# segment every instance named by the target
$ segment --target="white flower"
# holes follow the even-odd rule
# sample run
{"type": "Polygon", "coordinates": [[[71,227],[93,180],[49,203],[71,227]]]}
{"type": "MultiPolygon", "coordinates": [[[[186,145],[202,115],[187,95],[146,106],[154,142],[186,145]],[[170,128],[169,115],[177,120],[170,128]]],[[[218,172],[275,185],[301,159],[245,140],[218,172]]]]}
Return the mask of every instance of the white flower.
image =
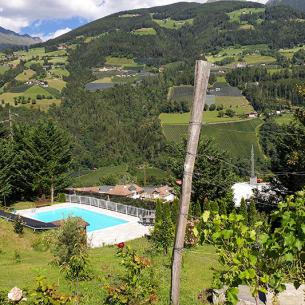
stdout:
{"type": "Polygon", "coordinates": [[[14,287],[8,294],[8,299],[13,302],[18,302],[22,299],[23,295],[23,294],[22,290],[17,287],[14,287]]]}

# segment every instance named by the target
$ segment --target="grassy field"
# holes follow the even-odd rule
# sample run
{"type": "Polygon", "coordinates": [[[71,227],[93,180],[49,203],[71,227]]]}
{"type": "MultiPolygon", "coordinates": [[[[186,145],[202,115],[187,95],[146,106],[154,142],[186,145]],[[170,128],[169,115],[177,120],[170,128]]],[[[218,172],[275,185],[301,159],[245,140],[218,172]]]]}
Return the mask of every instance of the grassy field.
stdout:
{"type": "Polygon", "coordinates": [[[32,69],[28,69],[26,70],[25,70],[21,73],[18,75],[17,75],[15,79],[18,81],[25,82],[27,81],[35,75],[35,71],[31,70],[32,69]]]}
{"type": "Polygon", "coordinates": [[[156,35],[157,33],[155,29],[153,28],[140,28],[142,29],[138,29],[133,32],[134,34],[139,35],[156,35]]]}
{"type": "Polygon", "coordinates": [[[60,91],[66,86],[66,82],[60,79],[56,79],[49,78],[45,79],[48,83],[49,86],[56,89],[60,91]]]}
{"type": "Polygon", "coordinates": [[[61,68],[54,68],[49,72],[55,76],[61,77],[64,76],[69,76],[69,71],[65,69],[61,68]]]}
{"type": "Polygon", "coordinates": [[[119,57],[107,56],[106,60],[106,64],[108,65],[117,66],[136,66],[138,65],[134,60],[133,58],[119,57]]]}
{"type": "Polygon", "coordinates": [[[247,55],[242,59],[248,64],[261,64],[263,63],[268,64],[273,63],[277,60],[275,58],[270,56],[254,55],[247,55]]]}
{"type": "Polygon", "coordinates": [[[263,12],[265,11],[265,8],[242,8],[244,9],[236,10],[227,14],[230,18],[230,21],[233,22],[237,22],[241,23],[241,22],[240,18],[242,14],[253,14],[263,12]]]}
{"type": "Polygon", "coordinates": [[[0,65],[0,75],[5,73],[5,72],[9,70],[9,67],[8,66],[0,65]]]}
{"type": "MultiPolygon", "coordinates": [[[[237,97],[231,96],[216,96],[215,101],[215,105],[224,105],[224,111],[229,108],[235,111],[236,114],[237,115],[231,118],[229,117],[218,117],[218,111],[205,111],[203,115],[203,123],[209,124],[207,123],[233,122],[243,120],[243,119],[237,116],[240,115],[246,114],[253,111],[253,107],[249,103],[244,96],[237,97]]],[[[186,113],[163,113],[159,116],[162,125],[188,124],[190,117],[190,113],[188,112],[186,113]]]]}
{"type": "MultiPolygon", "coordinates": [[[[257,133],[257,128],[264,122],[259,119],[254,119],[240,122],[205,125],[202,128],[202,136],[214,138],[216,143],[223,149],[228,151],[232,156],[236,157],[240,157],[242,159],[249,160],[250,156],[251,146],[254,144],[255,154],[261,158],[263,157],[258,144],[257,133]]],[[[188,125],[164,125],[163,128],[164,133],[167,139],[171,141],[179,142],[186,136],[188,125]]]]}
{"type": "Polygon", "coordinates": [[[193,19],[179,20],[180,21],[173,20],[169,18],[162,20],[157,19],[153,19],[153,21],[157,23],[160,26],[169,29],[178,29],[187,24],[191,25],[192,23],[193,25],[193,19]]]}
{"type": "Polygon", "coordinates": [[[280,124],[281,125],[287,124],[293,121],[294,119],[294,118],[293,114],[282,114],[284,115],[276,116],[275,119],[276,123],[280,124]]]}
{"type": "Polygon", "coordinates": [[[36,97],[37,92],[46,92],[42,94],[44,94],[49,97],[50,93],[45,90],[46,91],[37,91],[39,90],[28,91],[29,89],[27,91],[19,93],[15,93],[7,92],[0,94],[0,100],[4,100],[4,104],[8,103],[13,106],[15,106],[14,99],[14,97],[23,96],[27,97],[25,98],[31,97],[31,99],[36,99],[36,104],[26,103],[28,104],[18,104],[17,107],[24,107],[32,109],[38,109],[42,111],[47,111],[51,105],[58,105],[62,102],[60,101],[62,100],[53,98],[54,99],[45,99],[37,100],[36,97]],[[27,93],[24,92],[29,92],[27,93]]]}
{"type": "MultiPolygon", "coordinates": [[[[129,175],[128,172],[128,166],[124,164],[123,165],[103,167],[96,170],[92,170],[85,174],[75,178],[74,177],[73,186],[81,187],[88,186],[97,186],[101,185],[101,180],[106,177],[113,176],[119,178],[125,175],[129,175]]],[[[155,168],[146,168],[145,172],[146,174],[146,178],[149,179],[149,177],[154,177],[157,179],[162,179],[166,177],[167,173],[161,169],[155,168]]],[[[138,182],[142,182],[144,179],[144,169],[136,168],[134,170],[133,176],[135,176],[138,182]]]]}
{"type": "Polygon", "coordinates": [[[268,45],[264,44],[260,44],[256,45],[252,45],[237,47],[230,47],[222,49],[221,51],[214,55],[210,54],[206,56],[208,61],[212,63],[223,60],[227,57],[234,57],[236,64],[241,54],[245,51],[249,52],[249,55],[245,56],[245,60],[248,64],[265,63],[269,63],[274,61],[275,59],[271,57],[267,56],[262,56],[257,53],[262,50],[268,50],[268,45]],[[263,61],[266,60],[266,62],[263,61]]]}
{"type": "MultiPolygon", "coordinates": [[[[0,290],[9,290],[13,287],[28,288],[33,288],[33,283],[38,276],[45,276],[49,282],[54,283],[59,286],[59,290],[63,292],[70,293],[74,290],[74,285],[65,279],[58,267],[51,263],[53,259],[52,254],[48,251],[39,251],[33,249],[33,244],[41,234],[36,234],[26,229],[24,235],[20,237],[13,232],[12,225],[0,219],[0,290]]],[[[181,285],[181,305],[199,304],[197,297],[198,293],[203,289],[211,286],[212,274],[212,269],[218,266],[217,259],[214,248],[207,245],[184,251],[181,285]]],[[[102,287],[109,279],[122,271],[119,263],[120,259],[115,256],[116,250],[116,246],[110,246],[101,248],[91,249],[88,253],[94,276],[92,280],[79,283],[79,289],[82,296],[80,305],[95,305],[102,304],[105,293],[102,287]]],[[[127,243],[133,248],[139,251],[140,254],[151,257],[155,275],[159,285],[157,294],[159,298],[158,305],[163,305],[168,304],[168,300],[170,279],[170,257],[159,254],[152,254],[151,249],[151,244],[145,238],[136,240],[127,243]]]]}
{"type": "Polygon", "coordinates": [[[301,49],[305,49],[305,46],[301,47],[296,47],[292,48],[280,49],[279,52],[280,53],[288,58],[288,59],[292,59],[292,58],[294,54],[295,53],[301,49]]]}

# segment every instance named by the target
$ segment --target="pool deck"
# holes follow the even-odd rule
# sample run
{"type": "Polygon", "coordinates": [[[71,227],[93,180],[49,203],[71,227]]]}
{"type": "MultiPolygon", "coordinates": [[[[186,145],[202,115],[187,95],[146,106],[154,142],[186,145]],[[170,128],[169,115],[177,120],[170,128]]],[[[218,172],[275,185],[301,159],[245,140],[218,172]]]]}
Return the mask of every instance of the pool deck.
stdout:
{"type": "Polygon", "coordinates": [[[145,235],[150,234],[151,227],[144,226],[138,222],[139,218],[123,214],[108,210],[86,205],[70,203],[65,203],[61,204],[57,204],[52,206],[22,210],[17,211],[18,214],[25,217],[32,218],[33,220],[33,215],[38,212],[45,212],[54,210],[59,208],[76,207],[88,210],[105,215],[118,218],[129,222],[117,225],[103,229],[90,232],[87,232],[87,237],[88,245],[93,248],[96,247],[101,247],[107,245],[111,245],[143,237],[145,235]]]}

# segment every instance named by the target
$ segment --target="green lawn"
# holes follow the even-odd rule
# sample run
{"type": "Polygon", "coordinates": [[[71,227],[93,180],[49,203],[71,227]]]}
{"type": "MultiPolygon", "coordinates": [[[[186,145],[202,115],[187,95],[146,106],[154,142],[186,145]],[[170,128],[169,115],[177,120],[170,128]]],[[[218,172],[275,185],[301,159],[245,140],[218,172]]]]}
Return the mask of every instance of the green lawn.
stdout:
{"type": "Polygon", "coordinates": [[[157,19],[153,19],[153,21],[157,23],[159,26],[170,29],[178,29],[187,24],[191,25],[192,23],[193,25],[193,19],[179,20],[173,20],[170,18],[168,18],[166,19],[161,20],[157,19]]]}
{"type": "MultiPolygon", "coordinates": [[[[32,246],[35,241],[41,234],[35,234],[26,228],[24,235],[20,237],[13,232],[11,223],[0,220],[0,290],[5,290],[7,291],[16,286],[22,288],[32,288],[36,277],[41,275],[46,277],[50,283],[54,283],[59,286],[60,291],[68,293],[72,293],[74,285],[65,279],[58,267],[51,263],[53,259],[52,254],[48,251],[43,251],[34,250],[32,246]],[[16,261],[16,255],[20,255],[20,262],[16,261]]],[[[204,245],[189,250],[185,250],[183,260],[181,287],[181,305],[193,305],[200,304],[197,299],[197,295],[203,288],[207,288],[211,286],[212,276],[212,269],[218,266],[217,259],[214,248],[208,245],[204,245]]],[[[115,275],[122,271],[119,263],[120,259],[115,256],[116,250],[116,246],[109,246],[107,247],[92,249],[88,252],[94,276],[92,280],[79,283],[79,289],[82,297],[79,305],[96,305],[103,304],[103,300],[105,293],[102,287],[110,279],[115,275]]],[[[133,248],[138,250],[140,254],[150,257],[159,286],[157,289],[157,294],[159,298],[157,305],[164,305],[168,304],[168,300],[170,285],[170,257],[159,254],[152,254],[151,249],[151,244],[145,238],[136,240],[127,243],[133,248]]]]}
{"type": "Polygon", "coordinates": [[[135,34],[138,35],[156,35],[157,33],[155,29],[153,28],[140,28],[142,29],[138,29],[132,32],[135,34]]]}
{"type": "MultiPolygon", "coordinates": [[[[205,125],[202,128],[202,136],[207,136],[215,139],[215,142],[223,149],[228,151],[232,156],[236,157],[240,157],[242,159],[249,160],[250,156],[251,146],[254,145],[255,153],[258,156],[262,159],[263,157],[258,144],[257,132],[257,128],[264,122],[259,119],[254,119],[245,121],[230,123],[221,123],[217,124],[205,125]]],[[[164,125],[163,128],[164,133],[167,139],[171,141],[179,142],[186,136],[187,132],[188,125],[164,125]]]]}

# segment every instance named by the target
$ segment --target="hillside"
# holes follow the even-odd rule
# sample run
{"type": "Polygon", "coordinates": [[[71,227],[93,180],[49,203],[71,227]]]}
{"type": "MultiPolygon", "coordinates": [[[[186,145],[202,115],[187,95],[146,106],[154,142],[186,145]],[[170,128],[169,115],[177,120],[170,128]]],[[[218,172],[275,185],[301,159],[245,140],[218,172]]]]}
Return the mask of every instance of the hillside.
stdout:
{"type": "Polygon", "coordinates": [[[269,0],[267,4],[268,5],[282,5],[289,6],[297,10],[301,10],[301,11],[305,12],[305,1],[303,0],[269,0]]]}
{"type": "MultiPolygon", "coordinates": [[[[204,57],[214,64],[210,79],[211,99],[209,111],[204,114],[207,124],[224,124],[228,122],[240,123],[241,129],[246,128],[243,122],[252,119],[249,115],[254,111],[261,113],[283,109],[290,112],[292,106],[304,104],[304,99],[296,94],[296,85],[304,81],[303,48],[302,44],[305,40],[304,23],[305,15],[288,7],[266,6],[255,2],[239,1],[223,1],[215,3],[177,3],[169,5],[121,12],[96,20],[46,43],[41,44],[41,48],[31,48],[27,53],[17,52],[9,58],[3,56],[2,70],[10,69],[4,75],[1,85],[4,92],[0,96],[3,104],[15,105],[18,109],[24,106],[44,110],[50,109],[45,115],[55,120],[75,141],[75,169],[95,169],[113,165],[148,162],[152,167],[156,165],[169,140],[182,138],[184,131],[176,127],[177,123],[186,126],[192,94],[189,89],[193,85],[194,65],[196,59],[204,57]],[[48,94],[34,86],[29,88],[23,83],[33,79],[48,81],[48,94]],[[252,86],[257,80],[257,74],[262,76],[260,85],[252,86]],[[167,130],[175,132],[170,137],[167,130]],[[236,75],[230,71],[239,71],[236,75]],[[46,107],[54,104],[58,107],[46,107]]],[[[255,131],[253,127],[248,140],[240,131],[232,133],[236,140],[235,147],[244,147],[236,150],[230,148],[230,153],[236,158],[247,159],[250,145],[255,144],[255,131]]],[[[215,136],[217,142],[222,146],[223,138],[215,136]]],[[[33,123],[38,114],[33,111],[33,123]]]]}
{"type": "Polygon", "coordinates": [[[8,30],[4,28],[0,27],[0,49],[3,49],[16,46],[27,46],[41,42],[41,39],[37,37],[32,37],[28,35],[21,35],[12,31],[8,30]]]}

